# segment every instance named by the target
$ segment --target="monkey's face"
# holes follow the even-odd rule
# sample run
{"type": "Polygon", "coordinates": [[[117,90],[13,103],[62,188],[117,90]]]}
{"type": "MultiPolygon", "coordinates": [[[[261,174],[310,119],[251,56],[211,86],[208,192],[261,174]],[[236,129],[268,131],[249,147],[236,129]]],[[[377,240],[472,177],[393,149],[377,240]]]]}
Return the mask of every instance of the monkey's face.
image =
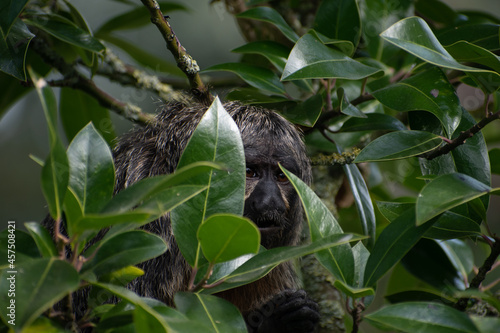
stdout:
{"type": "Polygon", "coordinates": [[[261,243],[264,247],[269,248],[295,244],[300,233],[302,216],[298,197],[292,185],[279,167],[278,162],[294,174],[298,174],[299,167],[292,154],[288,154],[286,150],[274,148],[272,144],[253,146],[245,146],[246,168],[246,189],[244,215],[253,221],[258,227],[261,233],[261,243]]]}

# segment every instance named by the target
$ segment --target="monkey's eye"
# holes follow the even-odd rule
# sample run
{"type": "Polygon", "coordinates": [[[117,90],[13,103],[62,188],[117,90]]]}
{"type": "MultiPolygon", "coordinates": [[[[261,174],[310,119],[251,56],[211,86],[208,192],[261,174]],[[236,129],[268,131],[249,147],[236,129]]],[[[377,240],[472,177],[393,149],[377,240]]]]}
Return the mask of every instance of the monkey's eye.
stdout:
{"type": "Polygon", "coordinates": [[[246,177],[249,178],[254,178],[258,177],[258,175],[252,168],[248,168],[247,166],[246,171],[246,177]]]}
{"type": "Polygon", "coordinates": [[[288,178],[286,176],[283,172],[281,172],[276,175],[276,180],[279,182],[288,182],[288,178]]]}

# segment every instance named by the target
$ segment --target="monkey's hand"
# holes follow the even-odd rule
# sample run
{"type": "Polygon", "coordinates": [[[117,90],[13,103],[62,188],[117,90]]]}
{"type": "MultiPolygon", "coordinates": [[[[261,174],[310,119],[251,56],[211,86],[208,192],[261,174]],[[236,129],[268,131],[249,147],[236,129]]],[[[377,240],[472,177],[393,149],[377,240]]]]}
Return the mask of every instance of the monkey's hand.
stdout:
{"type": "Polygon", "coordinates": [[[249,332],[260,333],[312,333],[316,331],[320,316],[317,303],[308,298],[305,290],[286,290],[274,296],[274,297],[260,308],[249,313],[247,317],[247,324],[249,332]]]}

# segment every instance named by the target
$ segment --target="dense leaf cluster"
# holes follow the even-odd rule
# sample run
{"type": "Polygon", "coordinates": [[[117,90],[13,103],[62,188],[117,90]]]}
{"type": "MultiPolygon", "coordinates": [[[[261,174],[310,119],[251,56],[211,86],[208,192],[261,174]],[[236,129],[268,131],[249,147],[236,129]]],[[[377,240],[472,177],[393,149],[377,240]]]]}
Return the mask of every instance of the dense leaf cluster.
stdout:
{"type": "MultiPolygon", "coordinates": [[[[101,332],[246,332],[245,323],[235,307],[211,294],[255,281],[283,262],[313,253],[333,277],[351,316],[345,323],[356,332],[362,320],[380,329],[413,332],[492,332],[500,326],[500,318],[470,315],[463,311],[479,300],[498,314],[500,303],[494,295],[499,285],[483,283],[486,275],[499,264],[500,238],[490,231],[493,221],[487,221],[490,196],[500,194],[491,184],[491,173],[500,173],[500,148],[487,149],[499,135],[483,133],[483,128],[500,118],[499,98],[500,78],[500,20],[484,12],[456,12],[438,0],[398,1],[323,0],[318,3],[312,23],[301,20],[301,2],[291,2],[287,12],[264,1],[247,1],[245,11],[234,13],[242,28],[255,31],[248,43],[232,51],[242,54],[241,62],[214,65],[203,72],[230,71],[246,84],[228,93],[227,98],[276,109],[303,129],[313,160],[334,161],[353,150],[355,163],[340,163],[357,211],[357,226],[346,224],[350,209],[339,212],[339,222],[309,187],[287,170],[283,170],[301,198],[309,227],[310,243],[292,248],[262,249],[258,229],[242,215],[244,200],[244,156],[239,132],[217,98],[194,133],[174,174],[144,179],[114,196],[114,166],[110,148],[114,135],[108,109],[139,123],[151,118],[136,107],[116,100],[94,84],[94,74],[166,96],[173,96],[171,86],[114,57],[105,42],[121,48],[141,66],[148,65],[163,73],[180,74],[174,65],[154,57],[114,34],[117,30],[138,28],[151,22],[144,6],[127,1],[131,10],[114,17],[93,32],[70,1],[7,0],[8,6],[0,7],[0,87],[0,113],[33,88],[38,92],[48,125],[50,154],[41,164],[42,189],[57,227],[64,223],[67,234],[56,233],[55,239],[38,223],[26,223],[26,232],[16,230],[16,326],[2,309],[2,325],[10,328],[62,332],[93,325],[101,332]],[[163,253],[168,246],[160,237],[136,229],[170,211],[175,236],[184,257],[193,268],[191,291],[176,294],[174,310],[155,300],[138,296],[124,287],[143,272],[133,266],[163,253]],[[88,314],[76,323],[71,312],[57,312],[52,306],[78,289],[91,285],[88,314]],[[471,115],[455,93],[460,86],[471,87],[485,95],[481,112],[471,115]],[[377,283],[390,273],[385,305],[364,316],[364,312],[378,294],[377,283]],[[388,188],[389,181],[410,190],[408,197],[395,197],[388,188]],[[475,262],[472,249],[486,243],[486,260],[475,262]],[[110,228],[102,240],[87,248],[86,243],[104,228],[110,228]],[[66,150],[57,128],[59,116],[70,144],[66,150]],[[62,87],[58,104],[50,86],[62,87]],[[112,295],[121,300],[118,304],[104,304],[112,295]],[[361,237],[343,230],[359,230],[361,237]],[[65,247],[72,249],[68,259],[65,254],[65,247]]],[[[10,305],[8,245],[12,232],[0,232],[0,309],[10,305]]],[[[163,12],[185,9],[182,5],[160,1],[163,12]]]]}

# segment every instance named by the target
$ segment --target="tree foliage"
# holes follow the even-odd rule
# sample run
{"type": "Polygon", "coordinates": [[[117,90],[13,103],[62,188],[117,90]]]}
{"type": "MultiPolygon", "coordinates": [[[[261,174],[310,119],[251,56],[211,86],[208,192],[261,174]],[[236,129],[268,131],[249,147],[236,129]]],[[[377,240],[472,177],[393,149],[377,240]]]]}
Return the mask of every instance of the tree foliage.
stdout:
{"type": "Polygon", "coordinates": [[[112,17],[100,27],[90,27],[70,1],[9,0],[0,10],[0,86],[4,92],[0,105],[2,113],[33,88],[38,92],[48,125],[50,153],[41,164],[41,187],[56,227],[64,222],[68,235],[57,233],[54,239],[39,223],[25,223],[26,231],[7,229],[1,232],[0,308],[5,309],[15,300],[15,321],[4,310],[0,314],[4,326],[14,329],[65,332],[92,325],[100,332],[246,332],[244,321],[233,305],[211,294],[255,281],[282,262],[313,253],[334,279],[352,318],[345,321],[354,333],[362,320],[380,329],[410,332],[489,332],[500,325],[500,319],[480,317],[463,312],[479,300],[499,313],[500,303],[494,296],[499,286],[483,283],[487,274],[498,265],[500,238],[491,232],[487,217],[490,196],[500,194],[491,184],[491,173],[500,173],[500,149],[487,149],[499,137],[482,130],[499,119],[500,57],[500,20],[484,12],[457,12],[438,0],[392,1],[330,0],[288,3],[251,1],[229,6],[248,42],[232,51],[242,55],[240,62],[217,64],[202,72],[228,71],[239,77],[226,98],[273,108],[303,129],[313,163],[340,166],[352,194],[357,219],[355,228],[345,223],[351,209],[339,210],[338,221],[310,187],[283,168],[301,198],[309,228],[310,242],[294,248],[259,249],[260,236],[256,227],[242,215],[244,198],[244,154],[238,130],[217,99],[210,94],[200,79],[198,65],[182,46],[163,13],[186,8],[178,3],[161,2],[142,0],[142,4],[126,1],[130,10],[112,17]],[[114,166],[111,152],[114,132],[108,110],[139,124],[153,119],[138,107],[110,96],[93,81],[99,75],[124,84],[153,91],[166,100],[183,98],[167,81],[159,79],[166,73],[186,76],[196,98],[214,101],[194,133],[174,174],[144,179],[114,196],[114,166]],[[194,274],[189,292],[176,294],[175,309],[125,289],[126,284],[143,273],[133,265],[162,254],[168,247],[160,237],[136,229],[171,210],[176,239],[194,274]],[[139,28],[154,21],[176,61],[177,66],[140,49],[114,34],[118,30],[139,28]],[[75,323],[71,313],[57,313],[52,305],[88,284],[93,286],[87,315],[75,323]],[[485,100],[479,112],[470,113],[461,103],[456,90],[465,86],[482,91],[485,100]],[[386,306],[370,309],[380,279],[390,274],[386,306]],[[410,190],[407,197],[395,197],[386,183],[397,174],[397,185],[410,190]],[[111,45],[128,53],[137,64],[125,64],[111,52],[111,45]],[[486,259],[476,261],[471,251],[478,243],[486,245],[486,259]],[[111,227],[104,238],[88,249],[84,245],[102,229],[111,227]],[[15,297],[9,296],[11,270],[16,272],[15,297]],[[69,144],[66,150],[58,130],[59,117],[69,144]],[[154,75],[144,73],[144,65],[159,69],[154,75]],[[104,304],[113,295],[122,300],[117,304],[104,304]],[[58,102],[52,90],[54,86],[61,89],[58,102]],[[69,245],[72,255],[66,259],[64,248],[69,245]]]}

